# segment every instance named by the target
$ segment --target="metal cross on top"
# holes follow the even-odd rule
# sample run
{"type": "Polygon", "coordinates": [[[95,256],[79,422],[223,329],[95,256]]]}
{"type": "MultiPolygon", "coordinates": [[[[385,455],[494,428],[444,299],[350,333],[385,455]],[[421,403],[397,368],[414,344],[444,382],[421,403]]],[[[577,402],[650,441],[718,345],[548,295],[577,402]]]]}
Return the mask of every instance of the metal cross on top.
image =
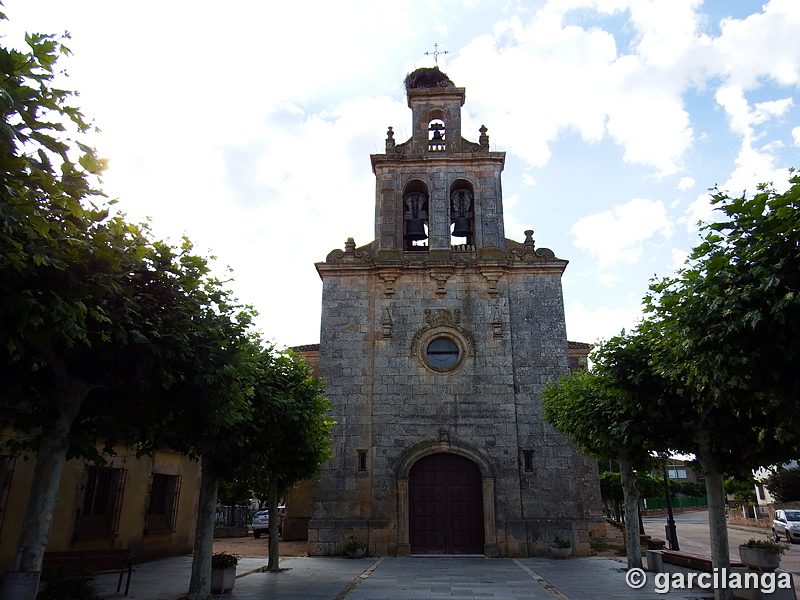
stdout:
{"type": "Polygon", "coordinates": [[[435,49],[433,53],[429,52],[425,52],[424,54],[428,56],[433,55],[435,60],[435,64],[439,65],[438,64],[438,55],[442,54],[446,54],[449,52],[447,51],[438,51],[438,44],[434,43],[435,49]]]}

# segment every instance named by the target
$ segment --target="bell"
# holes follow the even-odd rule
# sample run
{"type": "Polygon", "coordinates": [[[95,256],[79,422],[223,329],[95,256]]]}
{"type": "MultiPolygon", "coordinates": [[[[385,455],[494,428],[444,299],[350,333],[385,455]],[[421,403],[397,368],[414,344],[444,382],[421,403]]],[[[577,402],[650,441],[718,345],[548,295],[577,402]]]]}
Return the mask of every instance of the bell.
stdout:
{"type": "Polygon", "coordinates": [[[417,219],[408,220],[404,237],[405,239],[414,240],[422,240],[428,237],[425,231],[423,219],[417,219]]]}
{"type": "Polygon", "coordinates": [[[443,141],[443,137],[440,130],[436,129],[438,130],[435,130],[431,141],[434,143],[442,143],[443,141]]]}
{"type": "Polygon", "coordinates": [[[471,219],[467,217],[456,217],[454,221],[454,227],[452,235],[456,237],[467,237],[472,235],[471,224],[471,219]]]}

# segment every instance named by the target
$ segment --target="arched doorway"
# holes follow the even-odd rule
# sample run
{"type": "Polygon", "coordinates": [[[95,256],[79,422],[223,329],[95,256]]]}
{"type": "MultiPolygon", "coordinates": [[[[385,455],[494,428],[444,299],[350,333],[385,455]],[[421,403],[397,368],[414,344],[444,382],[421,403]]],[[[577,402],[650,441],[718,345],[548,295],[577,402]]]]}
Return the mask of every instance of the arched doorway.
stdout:
{"type": "Polygon", "coordinates": [[[412,466],[409,475],[409,533],[411,552],[417,554],[484,554],[484,530],[482,476],[480,470],[471,460],[458,455],[446,453],[437,453],[423,457],[412,466]]]}

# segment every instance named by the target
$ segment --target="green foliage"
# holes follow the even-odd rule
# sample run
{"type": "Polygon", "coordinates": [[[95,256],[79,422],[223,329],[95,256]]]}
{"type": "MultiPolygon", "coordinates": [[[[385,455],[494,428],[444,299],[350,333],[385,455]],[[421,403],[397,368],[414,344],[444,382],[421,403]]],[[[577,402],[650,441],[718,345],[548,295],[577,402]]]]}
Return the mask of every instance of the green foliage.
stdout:
{"type": "Polygon", "coordinates": [[[742,545],[751,548],[762,549],[771,552],[782,554],[788,549],[788,545],[781,544],[769,539],[759,540],[752,538],[742,545]]]}
{"type": "Polygon", "coordinates": [[[555,535],[551,547],[558,548],[570,548],[571,544],[570,540],[556,536],[555,535]]]}
{"type": "Polygon", "coordinates": [[[594,369],[590,372],[578,372],[548,386],[543,393],[544,418],[559,431],[566,434],[584,451],[603,459],[616,459],[621,451],[628,454],[635,469],[646,470],[655,464],[654,453],[668,451],[673,440],[671,428],[680,428],[680,424],[662,417],[668,412],[665,404],[669,399],[659,392],[664,387],[661,378],[650,366],[652,340],[643,330],[633,335],[620,335],[598,346],[593,353],[594,369]]]}
{"type": "Polygon", "coordinates": [[[99,600],[99,591],[93,574],[85,570],[47,569],[42,574],[40,588],[35,600],[99,600]]]}
{"type": "Polygon", "coordinates": [[[733,477],[729,478],[724,481],[724,488],[726,495],[733,496],[735,500],[745,503],[756,503],[755,485],[755,481],[753,477],[741,477],[733,477]]]}
{"type": "MultiPolygon", "coordinates": [[[[619,501],[623,500],[622,488],[618,472],[605,472],[600,474],[601,496],[603,500],[619,501]]],[[[644,474],[638,474],[636,484],[643,498],[663,498],[665,494],[663,478],[644,474]]],[[[680,482],[670,479],[668,483],[672,498],[679,493],[687,497],[700,498],[706,495],[705,485],[697,482],[680,482]]]]}
{"type": "Polygon", "coordinates": [[[225,480],[224,478],[220,483],[218,494],[218,500],[220,504],[227,505],[247,504],[254,495],[249,482],[236,479],[225,480]]]}
{"type": "Polygon", "coordinates": [[[599,478],[600,482],[601,494],[602,499],[608,501],[623,501],[623,493],[620,478],[620,473],[607,471],[600,474],[599,478]]]}
{"type": "MultiPolygon", "coordinates": [[[[161,443],[160,433],[214,428],[239,419],[246,410],[246,391],[238,387],[241,348],[246,345],[251,312],[235,303],[210,274],[206,259],[195,255],[188,240],[179,249],[152,240],[145,228],[126,223],[122,217],[90,202],[101,195],[96,177],[106,165],[89,146],[74,138],[90,127],[79,110],[68,103],[75,94],[53,86],[57,55],[68,52],[56,38],[37,34],[26,37],[31,49],[27,54],[0,48],[3,120],[0,131],[0,269],[5,291],[0,296],[0,349],[0,375],[4,383],[5,402],[15,405],[14,428],[29,435],[12,441],[12,450],[35,449],[61,418],[68,421],[69,455],[101,460],[95,444],[104,439],[109,448],[121,440],[140,444],[144,452],[161,443]]],[[[197,453],[189,442],[176,445],[176,449],[197,453]]]]}
{"type": "Polygon", "coordinates": [[[330,434],[333,422],[325,415],[331,404],[323,395],[324,387],[321,380],[312,376],[309,366],[289,351],[277,352],[268,348],[255,355],[249,418],[233,426],[214,448],[214,460],[220,472],[227,478],[234,478],[254,490],[266,491],[269,482],[276,482],[280,490],[285,490],[298,481],[314,477],[323,463],[331,457],[330,434]]]}
{"type": "Polygon", "coordinates": [[[238,565],[238,556],[222,552],[218,553],[213,553],[211,563],[212,569],[227,569],[235,567],[238,565]]]}
{"type": "Polygon", "coordinates": [[[366,550],[367,546],[359,541],[357,537],[351,534],[348,539],[343,548],[344,552],[349,555],[354,555],[360,550],[366,550]]]}
{"type": "Polygon", "coordinates": [[[798,327],[800,320],[800,178],[792,174],[790,190],[782,194],[763,184],[751,199],[744,195],[735,198],[714,189],[713,201],[725,219],[705,227],[705,237],[691,254],[690,265],[673,277],[652,283],[647,303],[652,325],[661,332],[656,364],[661,374],[672,382],[677,394],[674,416],[692,426],[695,448],[688,448],[718,472],[746,476],[753,468],[783,462],[797,456],[800,449],[800,418],[795,407],[800,385],[798,327]]]}
{"type": "Polygon", "coordinates": [[[765,481],[765,486],[778,502],[787,502],[800,500],[800,467],[794,467],[792,468],[778,468],[769,475],[765,481]]]}

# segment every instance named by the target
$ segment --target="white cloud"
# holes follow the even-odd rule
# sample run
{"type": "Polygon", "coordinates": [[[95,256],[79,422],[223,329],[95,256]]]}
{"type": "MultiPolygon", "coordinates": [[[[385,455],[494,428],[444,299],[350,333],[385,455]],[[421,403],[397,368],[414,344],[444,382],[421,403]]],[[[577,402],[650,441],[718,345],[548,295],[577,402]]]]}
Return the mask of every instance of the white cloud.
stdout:
{"type": "Polygon", "coordinates": [[[641,304],[636,304],[631,306],[614,308],[602,306],[593,309],[587,308],[581,301],[573,301],[566,309],[566,320],[569,339],[576,342],[595,343],[601,340],[606,340],[618,334],[623,330],[630,331],[639,323],[642,317],[642,311],[641,304]]]}
{"type": "Polygon", "coordinates": [[[671,252],[672,257],[672,261],[669,266],[670,269],[676,270],[686,266],[685,263],[690,253],[682,249],[675,249],[673,248],[671,252]]]}
{"type": "Polygon", "coordinates": [[[601,273],[598,277],[598,279],[602,285],[609,288],[614,287],[614,285],[620,281],[619,277],[612,274],[605,273],[601,273]]]}
{"type": "Polygon", "coordinates": [[[799,147],[800,147],[800,126],[796,127],[794,127],[791,132],[793,139],[793,145],[799,147]]]}
{"type": "Polygon", "coordinates": [[[687,231],[691,232],[697,230],[697,224],[701,222],[710,222],[714,209],[711,203],[711,195],[708,193],[703,193],[698,196],[696,200],[689,205],[684,214],[678,221],[686,226],[687,231]]]}
{"type": "Polygon", "coordinates": [[[672,234],[672,225],[662,202],[645,199],[634,199],[625,204],[616,206],[611,210],[581,218],[572,227],[570,231],[575,237],[574,245],[589,252],[598,259],[601,268],[607,267],[619,261],[631,263],[636,262],[643,252],[643,242],[657,234],[668,237],[672,234]]]}
{"type": "Polygon", "coordinates": [[[691,177],[682,177],[677,185],[677,189],[681,190],[685,190],[690,188],[695,185],[695,180],[691,177]]]}

